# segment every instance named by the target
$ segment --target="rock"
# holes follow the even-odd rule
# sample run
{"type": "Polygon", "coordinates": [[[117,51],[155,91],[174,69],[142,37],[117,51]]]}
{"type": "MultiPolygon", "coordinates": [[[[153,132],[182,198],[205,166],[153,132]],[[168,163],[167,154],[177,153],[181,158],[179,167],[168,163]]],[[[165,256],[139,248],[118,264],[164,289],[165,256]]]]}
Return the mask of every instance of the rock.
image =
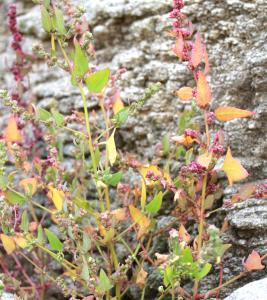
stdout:
{"type": "Polygon", "coordinates": [[[224,299],[225,300],[260,300],[267,299],[267,278],[261,280],[259,280],[249,283],[233,292],[231,295],[224,299]]]}
{"type": "Polygon", "coordinates": [[[4,292],[1,296],[0,294],[0,300],[15,300],[15,296],[12,294],[4,292]]]}

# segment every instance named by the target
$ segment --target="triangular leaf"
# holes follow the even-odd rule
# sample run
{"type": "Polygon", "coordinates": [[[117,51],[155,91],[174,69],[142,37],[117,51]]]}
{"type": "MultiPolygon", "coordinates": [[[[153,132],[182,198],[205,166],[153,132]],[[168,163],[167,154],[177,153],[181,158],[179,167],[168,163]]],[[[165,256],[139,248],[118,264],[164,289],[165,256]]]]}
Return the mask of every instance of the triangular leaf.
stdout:
{"type": "Polygon", "coordinates": [[[253,249],[252,253],[251,253],[243,264],[247,271],[260,270],[264,269],[264,265],[262,265],[261,258],[259,254],[254,250],[253,249]]]}
{"type": "Polygon", "coordinates": [[[159,192],[153,199],[151,202],[146,205],[146,208],[147,212],[151,213],[152,214],[156,214],[160,209],[162,204],[163,194],[162,192],[159,192]]]}
{"type": "Polygon", "coordinates": [[[21,205],[25,203],[27,199],[24,195],[18,192],[14,191],[8,191],[4,193],[5,195],[5,197],[9,203],[14,205],[15,204],[21,204],[21,205]]]}
{"type": "Polygon", "coordinates": [[[3,246],[9,256],[11,254],[15,251],[16,248],[16,245],[12,237],[10,237],[4,234],[1,234],[0,237],[2,241],[3,246]]]}
{"type": "Polygon", "coordinates": [[[56,25],[57,31],[62,35],[63,35],[67,32],[66,31],[64,23],[64,16],[61,10],[57,8],[55,8],[56,25]]]}
{"type": "Polygon", "coordinates": [[[51,18],[49,14],[47,9],[44,7],[42,7],[41,10],[41,17],[43,29],[47,32],[50,32],[52,29],[52,23],[51,18]]]}
{"type": "Polygon", "coordinates": [[[110,70],[108,69],[104,69],[98,71],[86,78],[86,82],[88,89],[91,93],[102,93],[108,82],[110,74],[110,70]]]}
{"type": "Polygon", "coordinates": [[[49,186],[48,189],[49,189],[48,196],[53,202],[58,211],[62,210],[64,201],[64,196],[65,198],[64,192],[56,189],[56,188],[49,186]]]}
{"type": "Polygon", "coordinates": [[[45,232],[52,250],[58,251],[62,251],[63,249],[63,245],[62,243],[54,233],[47,229],[45,229],[45,232]]]}
{"type": "Polygon", "coordinates": [[[132,216],[133,221],[139,225],[139,230],[137,235],[137,239],[138,239],[147,232],[147,231],[149,227],[151,222],[149,218],[148,218],[144,215],[142,213],[139,209],[136,208],[132,205],[129,206],[129,207],[131,218],[132,216]]]}
{"type": "Polygon", "coordinates": [[[8,142],[18,142],[22,141],[22,137],[20,132],[18,128],[16,120],[14,116],[10,116],[8,120],[7,129],[6,127],[5,134],[5,140],[8,142]]]}
{"type": "Polygon", "coordinates": [[[233,182],[239,181],[244,179],[249,175],[245,168],[242,166],[240,162],[232,157],[231,150],[229,146],[224,162],[222,170],[223,168],[223,170],[226,174],[228,178],[230,186],[231,185],[233,184],[233,182]]]}
{"type": "Polygon", "coordinates": [[[74,63],[74,67],[73,74],[74,80],[78,75],[78,77],[82,77],[87,72],[88,68],[88,59],[85,53],[81,48],[80,44],[78,42],[76,43],[75,44],[74,63]]]}
{"type": "Polygon", "coordinates": [[[101,269],[100,272],[99,279],[99,283],[97,287],[97,291],[101,293],[105,293],[110,290],[113,286],[110,281],[108,277],[103,269],[101,269]]]}

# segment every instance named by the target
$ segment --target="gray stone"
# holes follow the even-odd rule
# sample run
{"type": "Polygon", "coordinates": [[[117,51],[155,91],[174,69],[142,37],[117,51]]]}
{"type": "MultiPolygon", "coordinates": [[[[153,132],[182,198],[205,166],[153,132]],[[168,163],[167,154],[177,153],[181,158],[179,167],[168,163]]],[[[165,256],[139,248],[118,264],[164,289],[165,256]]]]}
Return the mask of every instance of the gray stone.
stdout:
{"type": "Polygon", "coordinates": [[[259,280],[249,283],[233,292],[230,296],[224,299],[225,300],[262,300],[267,299],[267,278],[261,280],[259,280]]]}
{"type": "Polygon", "coordinates": [[[13,294],[4,292],[1,296],[0,294],[0,300],[15,300],[15,296],[13,294]]]}

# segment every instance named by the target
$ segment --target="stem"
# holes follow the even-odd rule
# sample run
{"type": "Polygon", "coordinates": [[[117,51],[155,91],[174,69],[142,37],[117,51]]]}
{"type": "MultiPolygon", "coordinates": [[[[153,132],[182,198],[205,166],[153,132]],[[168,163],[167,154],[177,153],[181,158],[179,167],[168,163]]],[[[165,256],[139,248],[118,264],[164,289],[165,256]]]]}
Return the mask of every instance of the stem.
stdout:
{"type": "Polygon", "coordinates": [[[209,291],[205,296],[209,296],[208,297],[212,295],[219,290],[224,287],[225,287],[238,280],[249,273],[250,272],[241,272],[240,274],[236,276],[222,284],[215,288],[209,291]]]}
{"type": "MultiPolygon", "coordinates": [[[[198,258],[199,258],[202,246],[203,239],[204,221],[205,216],[204,215],[204,210],[206,191],[207,184],[207,180],[208,174],[205,174],[203,181],[201,198],[200,219],[199,227],[198,242],[198,258]]],[[[199,281],[197,280],[195,280],[194,287],[194,295],[197,295],[198,291],[199,281]]]]}
{"type": "MultiPolygon", "coordinates": [[[[114,244],[112,243],[109,244],[109,249],[111,253],[112,258],[112,262],[115,268],[116,271],[119,267],[119,262],[115,251],[114,244]]],[[[121,295],[120,286],[117,282],[116,287],[116,300],[120,300],[121,299],[121,295]]]]}
{"type": "Polygon", "coordinates": [[[207,141],[207,148],[209,148],[210,142],[210,137],[208,124],[207,113],[208,112],[204,111],[204,116],[205,126],[207,141]]]}

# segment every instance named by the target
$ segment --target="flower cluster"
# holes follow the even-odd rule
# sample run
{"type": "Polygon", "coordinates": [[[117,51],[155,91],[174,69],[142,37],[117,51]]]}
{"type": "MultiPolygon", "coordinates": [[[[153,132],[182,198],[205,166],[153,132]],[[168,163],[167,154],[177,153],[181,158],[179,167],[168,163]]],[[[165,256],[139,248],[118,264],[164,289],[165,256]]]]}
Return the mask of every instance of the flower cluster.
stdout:
{"type": "Polygon", "coordinates": [[[183,166],[180,171],[180,172],[183,177],[183,175],[185,176],[189,174],[195,174],[202,175],[206,170],[206,168],[202,166],[197,162],[196,161],[192,161],[188,166],[183,166]]]}

